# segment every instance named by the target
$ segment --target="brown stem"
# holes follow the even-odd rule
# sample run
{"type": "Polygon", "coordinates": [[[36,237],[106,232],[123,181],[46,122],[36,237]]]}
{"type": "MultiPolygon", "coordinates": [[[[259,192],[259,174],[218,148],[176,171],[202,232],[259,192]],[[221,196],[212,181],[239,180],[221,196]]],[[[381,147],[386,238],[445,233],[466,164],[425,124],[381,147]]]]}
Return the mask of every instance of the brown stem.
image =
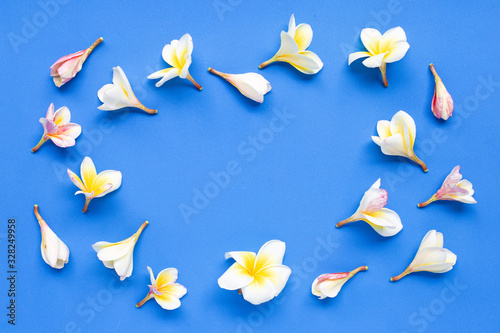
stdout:
{"type": "Polygon", "coordinates": [[[157,110],[156,109],[152,109],[148,108],[141,104],[140,104],[137,106],[136,107],[150,114],[157,114],[157,110]]]}
{"type": "Polygon", "coordinates": [[[412,272],[407,269],[400,274],[396,276],[390,278],[390,281],[393,282],[400,280],[402,278],[412,272]]]}
{"type": "Polygon", "coordinates": [[[138,238],[144,229],[149,223],[148,221],[145,221],[140,227],[137,231],[136,234],[138,238]]]}
{"type": "Polygon", "coordinates": [[[224,77],[226,74],[216,70],[210,67],[209,66],[208,71],[211,73],[219,76],[224,78],[224,77]]]}
{"type": "Polygon", "coordinates": [[[97,45],[99,45],[103,40],[103,38],[101,37],[95,41],[87,50],[87,55],[91,53],[97,45]]]}
{"type": "Polygon", "coordinates": [[[432,73],[435,77],[438,76],[438,75],[433,64],[431,63],[429,66],[432,73]]]}
{"type": "Polygon", "coordinates": [[[336,226],[338,228],[339,228],[348,223],[356,221],[354,218],[350,217],[350,218],[344,220],[337,223],[336,226]]]}
{"type": "Polygon", "coordinates": [[[259,65],[259,69],[262,69],[272,63],[275,62],[275,58],[272,58],[264,62],[259,65]]]}
{"type": "Polygon", "coordinates": [[[34,213],[38,221],[43,221],[43,219],[40,214],[39,211],[39,207],[36,203],[34,206],[34,213]]]}
{"type": "Polygon", "coordinates": [[[87,210],[90,202],[92,199],[93,198],[86,197],[85,205],[84,206],[82,210],[83,213],[86,213],[87,210]]]}
{"type": "Polygon", "coordinates": [[[137,308],[141,307],[144,303],[148,301],[152,297],[151,293],[152,292],[148,293],[146,297],[138,303],[136,305],[137,308]]]}
{"type": "Polygon", "coordinates": [[[385,87],[388,87],[388,83],[386,73],[386,64],[384,61],[381,66],[379,68],[381,72],[383,80],[383,83],[385,87]]]}
{"type": "Polygon", "coordinates": [[[34,153],[47,141],[49,140],[49,137],[45,135],[43,136],[42,137],[37,145],[31,149],[31,152],[34,153]]]}
{"type": "Polygon", "coordinates": [[[415,154],[412,158],[411,156],[410,159],[420,165],[424,172],[427,172],[428,170],[428,169],[425,163],[419,159],[415,154]]]}
{"type": "Polygon", "coordinates": [[[353,276],[359,272],[361,271],[365,271],[369,268],[366,266],[361,266],[353,270],[349,273],[349,278],[353,276]]]}
{"type": "Polygon", "coordinates": [[[202,90],[202,86],[195,81],[190,74],[191,73],[188,73],[186,78],[194,84],[197,89],[201,91],[202,90]]]}
{"type": "Polygon", "coordinates": [[[417,206],[420,208],[422,208],[437,200],[437,198],[433,195],[431,198],[424,202],[418,204],[417,206]]]}

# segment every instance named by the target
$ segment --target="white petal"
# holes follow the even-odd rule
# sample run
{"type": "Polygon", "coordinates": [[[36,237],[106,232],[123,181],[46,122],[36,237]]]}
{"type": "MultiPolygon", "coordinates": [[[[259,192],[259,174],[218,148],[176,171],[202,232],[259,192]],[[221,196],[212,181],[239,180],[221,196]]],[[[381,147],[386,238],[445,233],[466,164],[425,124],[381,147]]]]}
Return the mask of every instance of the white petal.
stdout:
{"type": "Polygon", "coordinates": [[[372,226],[374,225],[376,226],[385,227],[393,229],[397,229],[401,230],[402,226],[400,218],[398,214],[394,211],[386,208],[383,208],[376,212],[371,212],[370,214],[364,213],[365,218],[370,222],[372,226]]]}
{"type": "Polygon", "coordinates": [[[274,286],[275,296],[279,295],[285,286],[288,280],[291,273],[291,269],[284,265],[272,265],[274,266],[269,266],[259,272],[259,276],[264,276],[271,280],[274,286]]]}
{"type": "Polygon", "coordinates": [[[119,66],[113,68],[113,83],[115,86],[117,85],[123,88],[126,92],[128,96],[128,101],[129,99],[132,103],[136,101],[136,99],[131,87],[129,81],[121,67],[119,66]]]}
{"type": "Polygon", "coordinates": [[[113,265],[116,272],[120,277],[121,282],[122,281],[126,278],[131,276],[133,269],[133,252],[130,252],[126,255],[118,259],[113,261],[113,265]]]}
{"type": "Polygon", "coordinates": [[[293,39],[295,35],[296,25],[294,15],[295,14],[292,14],[289,21],[288,32],[287,32],[293,39]]]}
{"type": "Polygon", "coordinates": [[[391,136],[390,125],[391,124],[390,121],[386,120],[382,120],[377,122],[377,132],[381,140],[389,137],[391,136]]]}
{"type": "Polygon", "coordinates": [[[96,197],[101,197],[106,194],[116,190],[121,186],[122,180],[122,175],[120,171],[112,170],[107,170],[100,173],[95,177],[92,185],[91,190],[97,193],[96,197]],[[111,184],[111,188],[106,191],[99,194],[97,190],[103,185],[108,183],[111,184]]]}
{"type": "Polygon", "coordinates": [[[377,30],[372,28],[366,28],[361,31],[361,40],[366,49],[373,55],[378,54],[379,48],[379,42],[382,37],[381,33],[377,30]]]}
{"type": "Polygon", "coordinates": [[[285,32],[283,30],[280,35],[281,40],[281,44],[279,49],[275,56],[276,57],[283,55],[286,55],[297,54],[299,51],[298,47],[296,43],[292,37],[285,32]]]}
{"type": "Polygon", "coordinates": [[[165,74],[160,81],[158,81],[155,85],[156,87],[160,87],[161,86],[166,82],[171,79],[176,77],[179,76],[179,69],[175,68],[171,68],[166,71],[165,74]]]}
{"type": "Polygon", "coordinates": [[[156,295],[153,295],[157,303],[163,308],[167,310],[173,310],[179,307],[180,307],[181,303],[179,299],[176,296],[169,293],[162,293],[164,294],[160,296],[156,295]]]}
{"type": "Polygon", "coordinates": [[[181,66],[184,67],[185,64],[182,63],[186,56],[186,55],[190,56],[193,50],[193,43],[192,38],[189,33],[185,33],[180,39],[176,47],[176,51],[177,59],[178,59],[181,66]]]}
{"type": "Polygon", "coordinates": [[[350,54],[348,60],[348,65],[349,65],[356,60],[362,58],[369,57],[372,55],[368,52],[362,51],[358,52],[355,52],[350,54]]]}
{"type": "Polygon", "coordinates": [[[284,242],[277,240],[271,240],[264,244],[259,251],[256,258],[255,263],[255,272],[258,272],[258,270],[272,265],[281,265],[282,263],[286,248],[286,244],[284,242]]]}
{"type": "Polygon", "coordinates": [[[412,267],[422,266],[446,262],[447,254],[444,248],[438,247],[428,247],[421,249],[419,249],[414,259],[410,265],[412,267]]]}
{"type": "Polygon", "coordinates": [[[252,282],[254,278],[249,273],[246,269],[236,262],[218,279],[218,283],[221,288],[229,290],[237,290],[244,287],[248,285],[252,282]]]}
{"type": "Polygon", "coordinates": [[[92,184],[96,176],[97,175],[95,166],[91,158],[87,156],[82,160],[80,171],[82,179],[84,185],[87,190],[91,191],[92,184]]]}
{"type": "Polygon", "coordinates": [[[370,189],[365,192],[359,206],[358,211],[362,211],[365,210],[372,201],[377,199],[380,195],[380,185],[381,179],[379,178],[370,188],[370,189]]]}
{"type": "Polygon", "coordinates": [[[257,102],[262,103],[265,94],[270,91],[271,87],[269,83],[262,75],[255,73],[247,73],[243,74],[231,74],[227,75],[226,79],[231,83],[245,96],[257,102]]]}
{"type": "Polygon", "coordinates": [[[399,133],[380,141],[374,139],[378,137],[372,137],[372,140],[380,146],[383,153],[387,155],[396,156],[401,156],[408,157],[405,146],[402,134],[399,133]]]}
{"type": "Polygon", "coordinates": [[[132,252],[133,252],[137,238],[133,236],[123,241],[118,243],[114,243],[104,248],[98,252],[98,258],[102,261],[107,261],[116,260],[121,258],[132,252]]]}
{"type": "Polygon", "coordinates": [[[404,135],[404,124],[408,125],[407,126],[411,142],[410,143],[413,148],[416,135],[416,128],[415,123],[412,117],[407,113],[403,111],[398,111],[391,120],[390,129],[393,135],[397,133],[404,135]]]}
{"type": "Polygon", "coordinates": [[[316,74],[323,66],[322,62],[317,55],[310,51],[304,51],[299,54],[292,54],[282,55],[276,58],[276,61],[280,61],[289,63],[302,73],[307,74],[316,74]]]}
{"type": "Polygon", "coordinates": [[[390,29],[384,33],[384,34],[381,38],[379,44],[379,51],[382,52],[389,51],[389,50],[393,45],[398,43],[401,42],[406,42],[407,39],[404,30],[400,27],[396,27],[391,29],[390,29]]]}
{"type": "Polygon", "coordinates": [[[382,65],[384,57],[387,54],[385,53],[381,53],[376,55],[371,56],[363,61],[363,65],[370,68],[374,68],[379,67],[382,65]]]}
{"type": "Polygon", "coordinates": [[[148,273],[149,271],[151,285],[156,285],[156,281],[152,270],[148,265],[147,267],[148,273]]]}
{"type": "Polygon", "coordinates": [[[299,51],[303,51],[307,49],[311,43],[312,41],[313,36],[313,32],[311,26],[308,24],[303,23],[298,26],[297,27],[295,31],[295,35],[294,39],[297,44],[299,51]]]}
{"type": "Polygon", "coordinates": [[[130,101],[124,90],[120,86],[116,85],[110,85],[108,84],[99,90],[98,94],[100,99],[103,103],[103,105],[99,106],[98,109],[107,111],[116,110],[127,107],[132,107],[134,106],[130,101]]]}
{"type": "Polygon", "coordinates": [[[181,66],[177,58],[176,49],[173,45],[175,41],[175,45],[177,45],[178,41],[174,39],[170,44],[165,45],[162,51],[162,56],[165,62],[166,62],[170,65],[176,68],[180,68],[181,66]]]}
{"type": "Polygon", "coordinates": [[[64,106],[60,108],[55,112],[53,122],[54,120],[55,124],[59,126],[65,124],[69,123],[71,119],[71,114],[69,110],[66,106],[64,106]]]}
{"type": "Polygon", "coordinates": [[[391,63],[397,61],[398,61],[404,57],[408,50],[410,46],[406,41],[404,41],[395,44],[391,46],[383,60],[383,61],[387,63],[391,63]]]}
{"type": "Polygon", "coordinates": [[[343,279],[331,280],[326,280],[321,283],[317,286],[317,288],[324,296],[332,298],[337,296],[342,287],[348,280],[347,278],[341,278],[343,279]]]}
{"type": "Polygon", "coordinates": [[[255,264],[255,261],[256,255],[254,252],[242,251],[231,251],[233,252],[229,252],[225,253],[225,257],[226,259],[233,258],[236,262],[249,271],[251,271],[255,264]]]}
{"type": "Polygon", "coordinates": [[[265,277],[261,277],[253,280],[253,282],[246,286],[241,288],[244,299],[253,304],[256,305],[266,302],[274,298],[276,294],[275,290],[274,285],[271,280],[265,277]]]}
{"type": "Polygon", "coordinates": [[[446,249],[436,248],[427,248],[422,251],[421,256],[427,255],[426,261],[423,263],[419,262],[415,263],[417,256],[410,266],[414,267],[412,269],[413,272],[423,271],[427,271],[435,273],[443,273],[451,270],[455,263],[457,258],[455,254],[450,251],[446,249]],[[432,254],[430,253],[432,249],[435,249],[432,254]]]}
{"type": "Polygon", "coordinates": [[[443,234],[435,230],[431,230],[424,236],[418,250],[430,247],[443,247],[443,242],[444,242],[443,238],[443,234]]]}

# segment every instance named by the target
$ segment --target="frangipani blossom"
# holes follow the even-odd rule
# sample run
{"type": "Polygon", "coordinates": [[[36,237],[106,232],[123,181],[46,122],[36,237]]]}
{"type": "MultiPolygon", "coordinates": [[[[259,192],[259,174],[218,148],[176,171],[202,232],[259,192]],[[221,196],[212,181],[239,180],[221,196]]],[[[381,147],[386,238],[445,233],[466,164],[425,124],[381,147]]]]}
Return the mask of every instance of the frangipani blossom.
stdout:
{"type": "Polygon", "coordinates": [[[312,285],[312,294],[319,297],[319,299],[324,299],[327,297],[333,298],[337,296],[343,285],[351,278],[356,274],[361,271],[365,271],[369,268],[366,266],[361,266],[349,272],[337,273],[323,274],[318,277],[314,281],[312,285]]]}
{"type": "Polygon", "coordinates": [[[97,45],[98,45],[103,41],[103,37],[99,37],[90,47],[86,49],[63,57],[58,60],[50,67],[51,71],[50,75],[51,75],[56,86],[60,87],[70,80],[75,77],[77,73],[81,70],[83,64],[87,58],[97,45]]]}
{"type": "Polygon", "coordinates": [[[121,281],[122,281],[126,278],[131,276],[133,269],[133,252],[137,241],[142,232],[149,222],[145,221],[140,227],[137,232],[130,237],[122,241],[115,243],[111,243],[103,241],[98,242],[92,245],[92,247],[97,253],[98,258],[103,262],[104,266],[110,269],[114,269],[119,276],[121,281]]]}
{"type": "Polygon", "coordinates": [[[270,59],[259,65],[260,70],[261,69],[272,63],[277,61],[286,62],[290,64],[302,73],[309,74],[315,74],[321,70],[323,66],[323,64],[321,60],[314,52],[306,50],[312,42],[313,34],[312,27],[308,24],[303,23],[296,26],[293,13],[289,22],[288,32],[282,31],[280,36],[281,38],[281,44],[277,53],[270,59]]]}
{"type": "Polygon", "coordinates": [[[385,237],[393,236],[399,232],[403,228],[400,217],[395,211],[385,208],[388,198],[387,191],[384,189],[380,189],[380,178],[365,193],[356,212],[349,218],[338,223],[335,227],[339,228],[348,223],[361,220],[367,222],[376,232],[385,237]]]}
{"type": "Polygon", "coordinates": [[[456,166],[446,178],[441,187],[431,198],[424,202],[418,204],[418,207],[422,208],[435,201],[440,200],[448,200],[459,201],[465,203],[473,204],[478,202],[473,198],[474,191],[473,188],[472,183],[467,180],[462,180],[462,175],[460,172],[460,166],[456,166]]]}
{"type": "Polygon", "coordinates": [[[158,110],[147,108],[137,99],[125,74],[121,68],[118,66],[113,68],[113,78],[112,80],[113,84],[107,84],[98,91],[98,97],[103,104],[97,108],[101,110],[110,111],[121,109],[127,107],[131,107],[138,108],[150,114],[156,114],[158,110]]]}
{"type": "Polygon", "coordinates": [[[156,87],[160,87],[167,81],[178,76],[183,79],[187,79],[193,83],[197,89],[202,90],[202,88],[192,77],[188,71],[192,61],[191,56],[193,49],[193,43],[191,35],[187,33],[178,40],[172,40],[170,44],[165,45],[162,52],[162,56],[165,62],[172,66],[168,68],[158,71],[148,76],[148,79],[156,79],[161,78],[161,80],[156,83],[156,87]]]}
{"type": "Polygon", "coordinates": [[[435,89],[431,107],[433,114],[439,119],[446,120],[453,115],[454,104],[451,96],[448,92],[441,79],[437,73],[433,64],[431,63],[429,66],[431,71],[434,76],[435,80],[435,89]]]}
{"type": "Polygon", "coordinates": [[[43,127],[44,131],[42,138],[36,146],[30,150],[34,153],[49,139],[56,145],[63,148],[73,146],[75,145],[75,140],[81,133],[81,126],[75,123],[70,123],[71,118],[71,114],[69,110],[65,105],[54,112],[54,104],[52,102],[47,111],[45,118],[40,118],[39,120],[43,127]]]}
{"type": "Polygon", "coordinates": [[[443,234],[434,230],[430,230],[424,237],[416,254],[414,259],[406,269],[399,275],[391,278],[390,280],[394,282],[413,272],[426,271],[436,273],[444,273],[452,269],[456,262],[457,256],[447,249],[443,249],[443,234]]]}
{"type": "Polygon", "coordinates": [[[218,280],[218,283],[221,288],[229,290],[237,290],[243,294],[244,299],[253,304],[258,305],[268,301],[279,295],[279,294],[285,286],[291,273],[291,269],[282,263],[286,247],[284,242],[277,240],[271,240],[262,246],[257,255],[253,252],[235,251],[225,253],[225,259],[232,258],[236,261],[218,280]]]}
{"type": "Polygon", "coordinates": [[[69,250],[65,243],[60,240],[43,219],[39,213],[39,209],[38,205],[34,205],[34,213],[39,223],[41,230],[42,237],[41,248],[41,252],[43,260],[50,266],[57,269],[60,269],[64,267],[64,264],[68,263],[69,255],[69,250]]]}
{"type": "Polygon", "coordinates": [[[161,271],[155,280],[152,269],[148,266],[147,268],[149,272],[150,276],[151,285],[148,285],[150,290],[146,297],[136,305],[137,308],[141,307],[145,302],[152,298],[154,298],[159,305],[164,309],[169,310],[173,310],[181,306],[180,299],[187,293],[187,289],[179,283],[176,283],[178,276],[178,272],[176,268],[168,268],[161,271]]]}
{"type": "Polygon", "coordinates": [[[424,172],[428,172],[428,169],[424,162],[419,159],[413,151],[416,135],[416,128],[414,120],[410,115],[403,111],[398,111],[390,121],[384,120],[378,121],[377,126],[377,131],[379,136],[372,136],[372,140],[381,147],[382,153],[395,156],[402,156],[410,159],[420,165],[424,172]]]}
{"type": "Polygon", "coordinates": [[[237,88],[244,96],[257,102],[262,103],[264,99],[264,95],[271,90],[271,86],[269,82],[261,75],[256,73],[234,74],[229,74],[220,72],[210,67],[208,70],[213,74],[217,75],[223,78],[237,88]]]}
{"type": "Polygon", "coordinates": [[[122,175],[120,171],[110,170],[103,171],[97,174],[95,166],[91,158],[89,157],[85,157],[81,165],[81,179],[73,172],[67,168],[68,175],[71,180],[80,190],[75,193],[75,195],[81,193],[85,195],[86,200],[82,212],[85,213],[91,200],[94,198],[101,197],[118,189],[121,185],[122,179],[122,175]]]}
{"type": "Polygon", "coordinates": [[[410,47],[407,41],[406,35],[404,31],[401,27],[396,27],[386,31],[383,36],[378,30],[371,28],[366,28],[361,31],[361,40],[368,52],[365,51],[357,52],[350,54],[348,62],[349,66],[354,61],[361,58],[369,57],[362,62],[366,67],[373,68],[379,67],[383,78],[384,87],[388,87],[388,83],[386,73],[386,63],[391,63],[399,60],[403,58],[410,47]]]}

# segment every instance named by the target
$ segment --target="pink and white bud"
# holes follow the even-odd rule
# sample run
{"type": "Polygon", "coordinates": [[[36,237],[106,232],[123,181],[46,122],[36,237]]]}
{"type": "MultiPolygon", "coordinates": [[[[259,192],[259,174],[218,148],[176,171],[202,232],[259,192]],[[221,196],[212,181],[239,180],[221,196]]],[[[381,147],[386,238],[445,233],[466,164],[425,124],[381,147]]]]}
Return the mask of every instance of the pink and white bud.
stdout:
{"type": "Polygon", "coordinates": [[[81,70],[83,64],[94,48],[98,45],[104,40],[101,36],[88,48],[72,54],[63,57],[58,60],[50,67],[51,71],[50,75],[51,75],[56,86],[60,87],[75,77],[77,73],[81,70]]]}
{"type": "Polygon", "coordinates": [[[351,278],[360,271],[365,271],[369,268],[366,266],[361,266],[350,272],[337,273],[323,274],[318,277],[314,281],[312,285],[312,294],[319,297],[319,299],[323,299],[327,297],[331,298],[336,297],[343,285],[351,278]]]}
{"type": "Polygon", "coordinates": [[[432,111],[437,118],[445,120],[452,116],[454,107],[453,101],[451,96],[448,92],[441,79],[438,75],[433,64],[430,64],[429,66],[435,78],[435,90],[431,106],[432,111]]]}

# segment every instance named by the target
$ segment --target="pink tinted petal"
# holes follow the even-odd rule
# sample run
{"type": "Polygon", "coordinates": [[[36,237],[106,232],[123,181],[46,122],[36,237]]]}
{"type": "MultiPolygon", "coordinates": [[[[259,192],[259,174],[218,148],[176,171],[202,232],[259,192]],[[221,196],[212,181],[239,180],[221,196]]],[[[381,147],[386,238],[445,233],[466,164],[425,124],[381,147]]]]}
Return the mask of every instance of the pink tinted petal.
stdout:
{"type": "Polygon", "coordinates": [[[318,278],[318,282],[322,282],[326,280],[336,280],[344,278],[348,276],[349,274],[349,272],[344,272],[342,273],[337,273],[325,274],[321,276],[318,278]]]}
{"type": "Polygon", "coordinates": [[[58,135],[54,136],[50,136],[50,138],[54,144],[55,144],[60,147],[64,148],[68,147],[73,146],[75,145],[75,141],[72,137],[68,136],[61,135],[58,135]]]}
{"type": "Polygon", "coordinates": [[[56,111],[54,115],[53,120],[58,126],[61,125],[63,125],[67,123],[71,120],[71,114],[69,110],[66,106],[63,106],[56,111]]]}
{"type": "Polygon", "coordinates": [[[55,104],[51,103],[47,111],[46,116],[47,119],[53,120],[54,114],[54,105],[55,104]]]}
{"type": "Polygon", "coordinates": [[[51,76],[54,76],[54,74],[57,74],[58,69],[66,62],[69,60],[82,56],[86,51],[87,50],[82,50],[75,53],[68,55],[64,56],[59,59],[50,67],[51,71],[51,76]]]}
{"type": "Polygon", "coordinates": [[[461,190],[465,190],[457,186],[457,185],[460,181],[462,179],[462,175],[460,173],[460,166],[455,166],[452,171],[446,178],[441,187],[436,194],[438,198],[447,194],[467,194],[468,192],[467,190],[463,191],[461,190]]]}
{"type": "Polygon", "coordinates": [[[57,135],[63,135],[68,136],[74,139],[76,139],[81,133],[81,126],[77,124],[71,123],[70,123],[58,127],[58,130],[57,135]]]}
{"type": "Polygon", "coordinates": [[[46,128],[47,134],[51,135],[55,135],[56,134],[58,130],[58,126],[51,120],[46,120],[48,119],[41,118],[40,121],[44,127],[44,131],[46,128]]]}
{"type": "Polygon", "coordinates": [[[377,211],[383,208],[384,208],[387,203],[388,197],[387,191],[384,189],[379,189],[379,195],[370,201],[368,205],[365,210],[365,211],[370,212],[377,211]]]}

